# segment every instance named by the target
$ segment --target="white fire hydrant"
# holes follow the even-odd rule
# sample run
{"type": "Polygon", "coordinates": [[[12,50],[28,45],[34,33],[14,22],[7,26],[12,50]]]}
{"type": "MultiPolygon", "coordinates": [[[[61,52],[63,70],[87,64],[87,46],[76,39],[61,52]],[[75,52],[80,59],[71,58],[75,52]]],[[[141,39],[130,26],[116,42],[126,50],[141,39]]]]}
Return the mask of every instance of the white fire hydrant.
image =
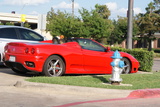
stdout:
{"type": "Polygon", "coordinates": [[[121,74],[124,67],[124,61],[121,61],[122,58],[119,52],[116,50],[111,58],[114,60],[111,62],[112,70],[112,77],[110,79],[112,85],[119,85],[122,80],[120,77],[120,73],[121,74]]]}

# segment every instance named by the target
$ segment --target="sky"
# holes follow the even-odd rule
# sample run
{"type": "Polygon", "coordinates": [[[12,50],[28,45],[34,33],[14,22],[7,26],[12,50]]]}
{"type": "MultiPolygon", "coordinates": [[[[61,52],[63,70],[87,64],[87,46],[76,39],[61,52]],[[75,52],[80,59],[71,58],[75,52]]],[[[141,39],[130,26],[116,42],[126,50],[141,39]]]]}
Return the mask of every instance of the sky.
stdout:
{"type": "MultiPolygon", "coordinates": [[[[107,6],[111,12],[111,16],[108,18],[112,19],[116,19],[118,15],[119,16],[126,17],[126,15],[128,8],[128,1],[130,0],[0,0],[0,13],[10,13],[13,11],[14,11],[18,14],[35,15],[42,14],[46,14],[51,10],[51,6],[56,12],[57,10],[64,11],[65,11],[69,13],[72,13],[72,1],[74,1],[74,14],[77,16],[79,16],[78,10],[84,8],[88,10],[94,9],[94,7],[96,4],[103,5],[107,5],[107,6]]],[[[145,12],[145,9],[149,3],[153,1],[154,0],[134,0],[134,5],[133,3],[134,9],[134,14],[143,13],[145,12]]]]}

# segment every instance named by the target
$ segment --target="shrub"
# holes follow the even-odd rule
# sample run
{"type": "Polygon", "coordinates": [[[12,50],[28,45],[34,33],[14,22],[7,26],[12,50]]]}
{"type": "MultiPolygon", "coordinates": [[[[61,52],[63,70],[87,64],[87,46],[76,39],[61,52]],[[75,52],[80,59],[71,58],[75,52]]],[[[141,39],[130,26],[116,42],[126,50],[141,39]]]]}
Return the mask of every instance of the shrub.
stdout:
{"type": "Polygon", "coordinates": [[[154,56],[154,52],[153,51],[149,51],[142,49],[131,49],[133,50],[128,49],[115,47],[111,47],[111,50],[114,51],[116,50],[128,53],[135,57],[139,62],[140,64],[139,70],[148,72],[152,71],[153,61],[154,56]]]}
{"type": "Polygon", "coordinates": [[[156,53],[160,53],[160,49],[154,49],[152,50],[156,53]]]}
{"type": "Polygon", "coordinates": [[[160,53],[154,53],[154,58],[160,58],[160,53]]]}

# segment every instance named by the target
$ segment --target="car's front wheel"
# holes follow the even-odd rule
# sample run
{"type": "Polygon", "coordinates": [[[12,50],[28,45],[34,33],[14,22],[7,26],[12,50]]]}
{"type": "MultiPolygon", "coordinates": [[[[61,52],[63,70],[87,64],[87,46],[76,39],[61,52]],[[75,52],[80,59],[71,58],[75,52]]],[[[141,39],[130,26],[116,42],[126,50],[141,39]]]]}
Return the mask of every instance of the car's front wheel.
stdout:
{"type": "Polygon", "coordinates": [[[60,76],[64,74],[65,70],[65,64],[62,58],[56,55],[53,55],[49,57],[45,62],[43,69],[43,74],[46,76],[52,77],[56,76],[60,76]]]}
{"type": "Polygon", "coordinates": [[[122,74],[129,74],[131,70],[131,64],[129,60],[130,59],[124,58],[122,58],[122,62],[123,60],[125,65],[123,71],[122,70],[122,74]]]}

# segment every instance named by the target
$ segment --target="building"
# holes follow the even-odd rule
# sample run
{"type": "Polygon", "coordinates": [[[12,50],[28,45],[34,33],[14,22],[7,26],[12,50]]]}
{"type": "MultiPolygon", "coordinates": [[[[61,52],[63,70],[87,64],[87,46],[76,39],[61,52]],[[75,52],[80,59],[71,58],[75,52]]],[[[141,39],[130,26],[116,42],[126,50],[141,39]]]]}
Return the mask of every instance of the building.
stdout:
{"type": "MultiPolygon", "coordinates": [[[[133,48],[147,48],[148,45],[146,44],[148,43],[146,38],[142,38],[144,39],[138,40],[133,41],[133,48]]],[[[153,35],[157,38],[156,39],[152,41],[152,48],[159,49],[160,49],[160,33],[156,33],[153,35]]],[[[124,40],[120,46],[124,48],[126,48],[126,39],[125,42],[124,40]]]]}

